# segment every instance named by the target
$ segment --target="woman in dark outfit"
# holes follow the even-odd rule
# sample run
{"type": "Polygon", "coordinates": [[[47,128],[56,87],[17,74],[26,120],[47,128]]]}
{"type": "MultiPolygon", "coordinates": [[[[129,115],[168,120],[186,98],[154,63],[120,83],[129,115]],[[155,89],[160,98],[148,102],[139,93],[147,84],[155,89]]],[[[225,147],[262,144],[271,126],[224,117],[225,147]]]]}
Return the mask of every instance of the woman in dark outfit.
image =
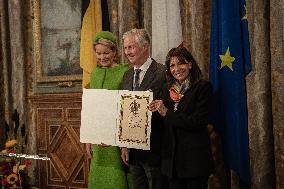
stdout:
{"type": "Polygon", "coordinates": [[[167,56],[166,61],[168,80],[167,86],[165,86],[162,96],[162,100],[156,100],[150,103],[149,109],[154,112],[157,111],[163,116],[164,120],[162,155],[162,173],[167,176],[172,189],[206,189],[208,184],[208,178],[214,170],[213,160],[210,145],[210,140],[207,129],[212,95],[212,88],[210,83],[202,79],[201,71],[190,52],[185,47],[178,47],[170,50],[167,56]]]}

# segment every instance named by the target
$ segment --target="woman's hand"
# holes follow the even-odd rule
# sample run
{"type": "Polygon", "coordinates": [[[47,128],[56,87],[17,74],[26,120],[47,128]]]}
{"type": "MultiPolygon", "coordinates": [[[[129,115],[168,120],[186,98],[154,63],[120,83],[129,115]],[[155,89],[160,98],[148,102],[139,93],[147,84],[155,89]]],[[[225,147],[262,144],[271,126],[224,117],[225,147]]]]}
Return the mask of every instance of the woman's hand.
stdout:
{"type": "Polygon", "coordinates": [[[87,144],[86,142],[85,147],[87,154],[87,156],[90,160],[92,157],[92,144],[88,143],[87,144]]]}
{"type": "Polygon", "coordinates": [[[153,112],[157,111],[163,116],[165,116],[168,110],[164,105],[162,100],[156,100],[152,101],[149,105],[149,110],[153,112]]]}

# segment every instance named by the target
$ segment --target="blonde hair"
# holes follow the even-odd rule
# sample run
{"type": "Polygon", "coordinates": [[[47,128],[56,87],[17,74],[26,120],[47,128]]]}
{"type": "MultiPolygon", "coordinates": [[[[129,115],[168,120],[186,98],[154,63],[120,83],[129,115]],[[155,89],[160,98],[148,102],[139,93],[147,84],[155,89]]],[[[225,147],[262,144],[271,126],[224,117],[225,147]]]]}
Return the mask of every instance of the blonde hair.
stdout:
{"type": "Polygon", "coordinates": [[[95,49],[96,45],[100,44],[110,48],[115,54],[114,61],[114,62],[119,63],[119,58],[118,49],[116,45],[116,44],[109,40],[105,39],[101,39],[99,40],[93,44],[93,49],[95,50],[97,49],[95,49]]]}

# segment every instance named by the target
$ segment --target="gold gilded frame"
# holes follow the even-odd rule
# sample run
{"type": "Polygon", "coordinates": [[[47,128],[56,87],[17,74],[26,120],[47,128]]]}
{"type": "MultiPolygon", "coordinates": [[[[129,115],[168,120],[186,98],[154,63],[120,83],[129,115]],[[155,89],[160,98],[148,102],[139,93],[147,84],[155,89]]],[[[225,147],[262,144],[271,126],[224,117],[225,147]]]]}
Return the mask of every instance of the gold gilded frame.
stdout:
{"type": "Polygon", "coordinates": [[[36,70],[36,81],[37,83],[58,82],[57,86],[62,87],[59,85],[72,85],[72,81],[82,81],[82,74],[72,75],[51,76],[47,76],[43,74],[42,50],[42,44],[41,25],[41,21],[40,14],[41,16],[40,5],[40,0],[31,0],[31,5],[33,21],[32,23],[33,29],[34,48],[33,46],[34,54],[34,58],[36,70]]]}

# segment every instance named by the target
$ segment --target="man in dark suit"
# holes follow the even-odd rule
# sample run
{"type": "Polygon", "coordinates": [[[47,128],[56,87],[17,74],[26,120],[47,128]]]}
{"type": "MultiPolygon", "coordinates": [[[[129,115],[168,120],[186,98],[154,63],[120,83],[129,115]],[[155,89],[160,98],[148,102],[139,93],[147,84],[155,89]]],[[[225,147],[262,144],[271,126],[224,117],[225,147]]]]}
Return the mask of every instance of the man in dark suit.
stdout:
{"type": "MultiPolygon", "coordinates": [[[[156,99],[159,95],[161,86],[166,82],[165,67],[150,57],[150,39],[146,29],[133,29],[123,34],[124,52],[132,67],[124,75],[122,85],[122,89],[139,91],[152,90],[153,92],[153,98],[156,99]]],[[[161,117],[157,114],[153,112],[151,123],[150,150],[148,151],[122,148],[121,152],[121,156],[124,163],[130,166],[130,171],[132,175],[135,189],[157,189],[164,188],[163,184],[164,184],[160,170],[160,165],[161,161],[160,156],[161,142],[162,122],[161,117]]]]}

